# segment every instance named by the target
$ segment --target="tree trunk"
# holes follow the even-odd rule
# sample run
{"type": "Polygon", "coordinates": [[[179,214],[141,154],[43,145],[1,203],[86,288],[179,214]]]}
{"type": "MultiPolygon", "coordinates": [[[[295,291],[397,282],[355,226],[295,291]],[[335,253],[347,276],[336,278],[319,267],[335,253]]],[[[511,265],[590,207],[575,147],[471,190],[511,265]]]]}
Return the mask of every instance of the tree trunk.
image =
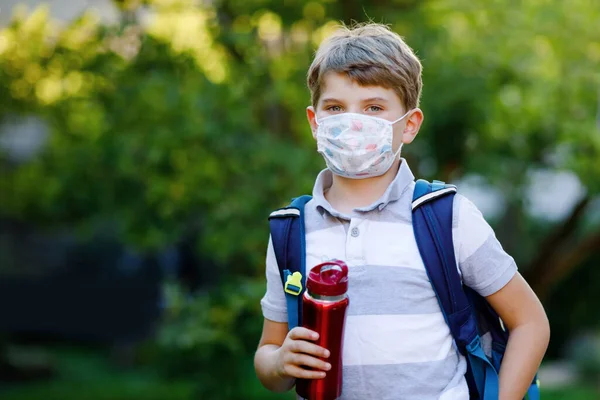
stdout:
{"type": "Polygon", "coordinates": [[[590,202],[590,197],[586,196],[579,201],[573,209],[570,215],[540,244],[537,256],[532,261],[525,273],[525,277],[534,290],[541,299],[545,298],[556,284],[570,273],[595,250],[600,249],[600,231],[595,232],[577,243],[569,243],[581,220],[590,202]]]}
{"type": "Polygon", "coordinates": [[[571,273],[595,251],[600,250],[600,229],[577,244],[568,248],[546,264],[544,270],[538,275],[534,277],[532,287],[536,293],[542,300],[548,297],[554,287],[562,280],[571,273]]]}

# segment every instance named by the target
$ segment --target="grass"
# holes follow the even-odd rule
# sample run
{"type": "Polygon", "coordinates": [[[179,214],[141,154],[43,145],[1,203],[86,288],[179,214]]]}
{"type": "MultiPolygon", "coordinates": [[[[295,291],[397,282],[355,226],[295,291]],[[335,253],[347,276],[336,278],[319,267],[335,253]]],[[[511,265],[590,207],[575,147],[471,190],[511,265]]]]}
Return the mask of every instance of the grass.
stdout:
{"type": "Polygon", "coordinates": [[[558,390],[542,390],[541,397],[542,400],[595,400],[600,398],[598,391],[594,391],[592,388],[584,387],[571,387],[558,390]]]}
{"type": "MultiPolygon", "coordinates": [[[[100,351],[78,348],[52,349],[51,354],[57,375],[54,379],[29,383],[18,383],[0,386],[0,399],[5,400],[194,400],[199,398],[196,392],[200,383],[190,380],[167,380],[150,367],[121,368],[113,364],[108,356],[100,351]]],[[[255,377],[251,360],[249,360],[243,388],[235,388],[241,392],[240,399],[249,400],[291,400],[296,398],[292,393],[278,394],[267,391],[255,377]]],[[[209,399],[205,398],[201,400],[222,400],[219,398],[209,399]]],[[[224,386],[229,382],[223,381],[224,386]]]]}
{"type": "Polygon", "coordinates": [[[0,397],[4,400],[68,400],[72,399],[91,400],[132,400],[136,399],[159,400],[187,400],[192,398],[194,387],[193,382],[177,381],[165,382],[155,372],[145,369],[124,369],[113,365],[105,355],[97,351],[93,351],[77,349],[61,349],[52,351],[53,361],[57,371],[57,378],[50,380],[8,385],[0,391],[0,397]]]}
{"type": "MultiPolygon", "coordinates": [[[[189,380],[178,380],[167,381],[151,368],[138,367],[133,369],[125,369],[114,365],[106,355],[98,351],[77,348],[79,349],[54,349],[52,353],[58,373],[56,379],[26,384],[14,384],[0,388],[0,399],[5,400],[194,400],[199,398],[195,393],[199,383],[189,380]]],[[[251,360],[246,360],[248,374],[243,378],[244,384],[237,390],[241,393],[239,398],[246,400],[295,400],[294,392],[282,394],[271,393],[264,389],[255,377],[251,360]]],[[[594,400],[600,398],[597,392],[590,388],[582,387],[574,387],[558,390],[542,390],[542,400],[594,400]]],[[[211,399],[204,398],[201,400],[222,400],[218,398],[211,399]]],[[[223,381],[224,386],[229,382],[223,381]]]]}

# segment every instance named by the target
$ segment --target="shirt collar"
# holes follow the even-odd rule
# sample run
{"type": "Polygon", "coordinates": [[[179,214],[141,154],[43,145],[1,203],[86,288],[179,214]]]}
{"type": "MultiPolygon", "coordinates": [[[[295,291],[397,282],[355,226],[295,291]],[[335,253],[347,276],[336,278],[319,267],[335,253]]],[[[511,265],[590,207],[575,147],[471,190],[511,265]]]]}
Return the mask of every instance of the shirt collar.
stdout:
{"type": "MultiPolygon", "coordinates": [[[[410,169],[406,160],[402,157],[399,170],[394,179],[380,198],[369,206],[358,208],[353,211],[358,212],[369,212],[377,209],[382,210],[386,207],[388,203],[399,200],[404,192],[414,180],[414,176],[410,169]]],[[[320,212],[326,211],[330,214],[335,217],[348,219],[350,217],[335,210],[326,199],[324,193],[332,186],[333,180],[333,174],[329,169],[325,169],[318,174],[313,190],[313,200],[320,212]]]]}

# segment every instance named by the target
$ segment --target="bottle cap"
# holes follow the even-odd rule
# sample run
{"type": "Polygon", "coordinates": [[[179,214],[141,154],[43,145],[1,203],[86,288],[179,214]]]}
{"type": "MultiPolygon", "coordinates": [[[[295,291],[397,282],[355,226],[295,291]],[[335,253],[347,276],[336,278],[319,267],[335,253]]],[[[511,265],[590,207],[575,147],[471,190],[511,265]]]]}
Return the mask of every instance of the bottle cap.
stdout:
{"type": "Polygon", "coordinates": [[[345,294],[348,288],[348,267],[343,261],[337,260],[331,260],[313,267],[310,271],[307,278],[306,285],[307,290],[311,293],[323,296],[337,296],[345,294]]]}

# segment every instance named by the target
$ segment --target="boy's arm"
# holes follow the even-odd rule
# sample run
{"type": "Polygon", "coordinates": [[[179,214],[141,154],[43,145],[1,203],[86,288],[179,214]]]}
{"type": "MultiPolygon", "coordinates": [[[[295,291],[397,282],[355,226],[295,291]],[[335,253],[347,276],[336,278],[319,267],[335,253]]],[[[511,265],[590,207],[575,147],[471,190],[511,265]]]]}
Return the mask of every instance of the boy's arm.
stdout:
{"type": "Polygon", "coordinates": [[[330,368],[328,363],[318,358],[327,358],[330,354],[324,349],[311,342],[317,339],[316,333],[301,327],[297,327],[288,332],[286,300],[276,259],[274,252],[272,240],[270,238],[267,251],[266,267],[267,290],[261,302],[264,319],[262,334],[254,360],[255,371],[260,381],[267,389],[278,392],[289,390],[295,384],[295,378],[315,379],[324,377],[324,372],[330,368]]]}
{"type": "Polygon", "coordinates": [[[278,372],[277,362],[278,357],[277,352],[281,347],[288,332],[288,327],[286,323],[274,322],[265,318],[264,321],[262,334],[254,360],[255,370],[258,378],[265,387],[271,391],[280,392],[286,391],[292,388],[294,384],[294,379],[290,377],[283,377],[278,372]]]}
{"type": "Polygon", "coordinates": [[[500,400],[522,400],[533,379],[548,344],[549,336],[549,324],[542,306],[529,286],[517,271],[517,267],[513,259],[503,250],[492,229],[474,204],[457,193],[454,206],[455,227],[453,231],[455,248],[464,284],[484,296],[500,316],[510,331],[510,336],[500,373],[500,400]]]}
{"type": "Polygon", "coordinates": [[[277,392],[285,392],[294,386],[296,378],[311,379],[325,378],[325,371],[330,370],[330,364],[317,357],[327,358],[330,352],[311,342],[318,338],[318,334],[305,328],[297,327],[288,332],[287,323],[276,322],[265,319],[262,334],[254,360],[255,370],[258,378],[267,389],[277,392]]]}
{"type": "Polygon", "coordinates": [[[499,315],[510,332],[509,340],[501,367],[500,376],[499,400],[519,400],[523,399],[534,378],[549,343],[550,331],[548,319],[542,305],[533,291],[518,272],[508,284],[497,292],[487,297],[489,303],[499,315]]]}

